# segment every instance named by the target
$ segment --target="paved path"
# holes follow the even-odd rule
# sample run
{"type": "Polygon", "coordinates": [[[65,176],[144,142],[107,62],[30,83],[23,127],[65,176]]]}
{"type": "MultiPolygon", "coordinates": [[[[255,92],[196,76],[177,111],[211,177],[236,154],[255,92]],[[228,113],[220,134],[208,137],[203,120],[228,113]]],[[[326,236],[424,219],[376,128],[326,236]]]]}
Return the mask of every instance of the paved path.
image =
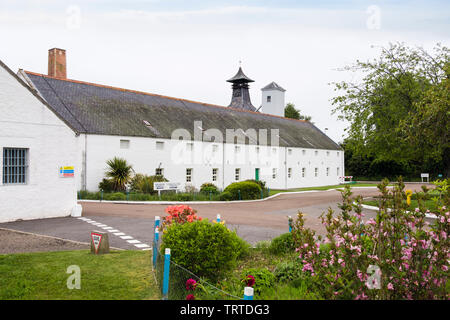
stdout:
{"type": "MultiPolygon", "coordinates": [[[[198,215],[213,221],[217,214],[221,214],[222,218],[231,229],[235,229],[240,237],[252,244],[262,240],[269,240],[288,231],[287,215],[294,217],[300,209],[305,215],[307,225],[320,233],[324,231],[318,217],[330,207],[339,212],[337,205],[341,200],[341,192],[334,190],[324,191],[308,192],[293,194],[283,194],[279,196],[265,201],[253,202],[205,204],[192,204],[198,215]]],[[[149,249],[136,247],[139,243],[152,245],[154,216],[165,216],[164,210],[168,205],[152,204],[123,204],[88,202],[81,202],[83,209],[83,219],[68,217],[6,223],[0,224],[0,227],[53,236],[83,242],[89,242],[89,233],[93,230],[105,228],[113,228],[111,230],[120,230],[110,234],[110,246],[126,249],[149,249]],[[122,235],[113,235],[118,232],[122,235]],[[86,223],[85,218],[90,219],[86,223]]],[[[377,195],[379,191],[375,188],[353,188],[354,196],[359,195],[365,197],[377,195]]],[[[420,184],[407,185],[407,189],[420,190],[420,184]]],[[[365,210],[366,218],[370,218],[376,214],[372,211],[365,210]]]]}

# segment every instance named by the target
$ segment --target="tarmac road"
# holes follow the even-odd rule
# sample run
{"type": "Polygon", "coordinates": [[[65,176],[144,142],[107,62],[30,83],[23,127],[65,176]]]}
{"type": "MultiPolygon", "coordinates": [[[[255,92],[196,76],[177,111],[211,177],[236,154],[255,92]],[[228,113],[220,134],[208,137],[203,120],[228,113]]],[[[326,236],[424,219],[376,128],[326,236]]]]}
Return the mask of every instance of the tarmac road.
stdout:
{"type": "MultiPolygon", "coordinates": [[[[118,248],[129,249],[148,249],[145,244],[152,246],[154,216],[164,216],[167,204],[122,204],[102,202],[80,202],[83,207],[83,219],[70,217],[20,221],[0,224],[0,227],[56,237],[83,242],[89,242],[89,231],[110,228],[109,230],[119,230],[110,234],[110,245],[118,248]]],[[[189,205],[196,210],[198,215],[209,220],[215,220],[218,213],[225,220],[228,227],[237,231],[238,235],[252,244],[262,240],[269,240],[283,233],[288,232],[288,215],[295,217],[298,211],[302,211],[306,219],[306,225],[322,234],[324,230],[318,217],[330,207],[337,212],[339,211],[337,204],[342,200],[340,192],[335,190],[328,191],[314,191],[291,194],[282,194],[269,200],[252,202],[233,202],[193,204],[189,205]]],[[[366,197],[377,195],[379,190],[373,188],[352,188],[353,196],[359,195],[366,197]]],[[[406,189],[420,190],[421,184],[407,184],[406,189]]],[[[376,215],[374,211],[364,210],[366,220],[376,215]]]]}

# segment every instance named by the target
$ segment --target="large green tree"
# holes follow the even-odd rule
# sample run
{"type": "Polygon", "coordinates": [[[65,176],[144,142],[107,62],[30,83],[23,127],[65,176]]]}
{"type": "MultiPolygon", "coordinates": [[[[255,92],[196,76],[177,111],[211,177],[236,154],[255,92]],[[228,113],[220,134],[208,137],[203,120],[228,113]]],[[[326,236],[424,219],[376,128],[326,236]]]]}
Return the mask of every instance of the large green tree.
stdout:
{"type": "Polygon", "coordinates": [[[448,75],[449,49],[438,44],[431,54],[421,48],[411,48],[399,42],[382,48],[379,58],[365,62],[357,60],[355,64],[346,67],[341,70],[353,73],[353,77],[360,80],[333,83],[338,95],[331,99],[335,108],[332,113],[337,113],[339,119],[346,120],[351,124],[347,129],[347,137],[344,144],[346,151],[353,156],[370,160],[371,173],[383,174],[384,169],[400,168],[395,170],[400,174],[412,174],[424,169],[433,172],[449,169],[444,157],[448,152],[448,114],[449,110],[448,89],[448,75]]]}

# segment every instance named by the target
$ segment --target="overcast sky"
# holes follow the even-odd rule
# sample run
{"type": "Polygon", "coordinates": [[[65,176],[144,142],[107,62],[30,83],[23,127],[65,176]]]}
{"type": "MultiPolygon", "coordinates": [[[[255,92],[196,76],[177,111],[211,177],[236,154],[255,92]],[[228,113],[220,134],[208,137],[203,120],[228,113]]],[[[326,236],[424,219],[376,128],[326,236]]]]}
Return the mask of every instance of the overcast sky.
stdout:
{"type": "Polygon", "coordinates": [[[293,102],[304,114],[311,115],[319,129],[329,128],[328,135],[337,142],[342,141],[346,124],[337,120],[337,116],[331,114],[332,107],[330,101],[335,93],[330,82],[350,79],[350,75],[336,70],[355,61],[370,59],[379,55],[379,46],[388,46],[389,42],[400,42],[429,49],[439,42],[448,47],[450,38],[450,1],[427,1],[339,1],[323,0],[309,1],[275,0],[205,1],[193,0],[0,0],[0,59],[16,72],[19,68],[46,74],[48,49],[55,47],[67,49],[68,78],[98,83],[227,106],[231,98],[230,84],[224,81],[235,74],[241,60],[244,72],[255,81],[249,89],[254,106],[261,105],[261,88],[273,80],[286,89],[286,102],[293,102]]]}

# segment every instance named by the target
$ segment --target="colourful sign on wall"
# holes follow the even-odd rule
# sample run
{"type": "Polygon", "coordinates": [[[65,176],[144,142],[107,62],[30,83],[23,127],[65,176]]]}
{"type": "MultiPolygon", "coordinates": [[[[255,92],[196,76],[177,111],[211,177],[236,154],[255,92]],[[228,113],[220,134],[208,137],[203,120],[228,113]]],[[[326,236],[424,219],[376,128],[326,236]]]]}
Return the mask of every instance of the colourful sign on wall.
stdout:
{"type": "Polygon", "coordinates": [[[65,178],[73,178],[74,176],[74,166],[63,166],[65,167],[60,167],[60,177],[65,178]]]}

